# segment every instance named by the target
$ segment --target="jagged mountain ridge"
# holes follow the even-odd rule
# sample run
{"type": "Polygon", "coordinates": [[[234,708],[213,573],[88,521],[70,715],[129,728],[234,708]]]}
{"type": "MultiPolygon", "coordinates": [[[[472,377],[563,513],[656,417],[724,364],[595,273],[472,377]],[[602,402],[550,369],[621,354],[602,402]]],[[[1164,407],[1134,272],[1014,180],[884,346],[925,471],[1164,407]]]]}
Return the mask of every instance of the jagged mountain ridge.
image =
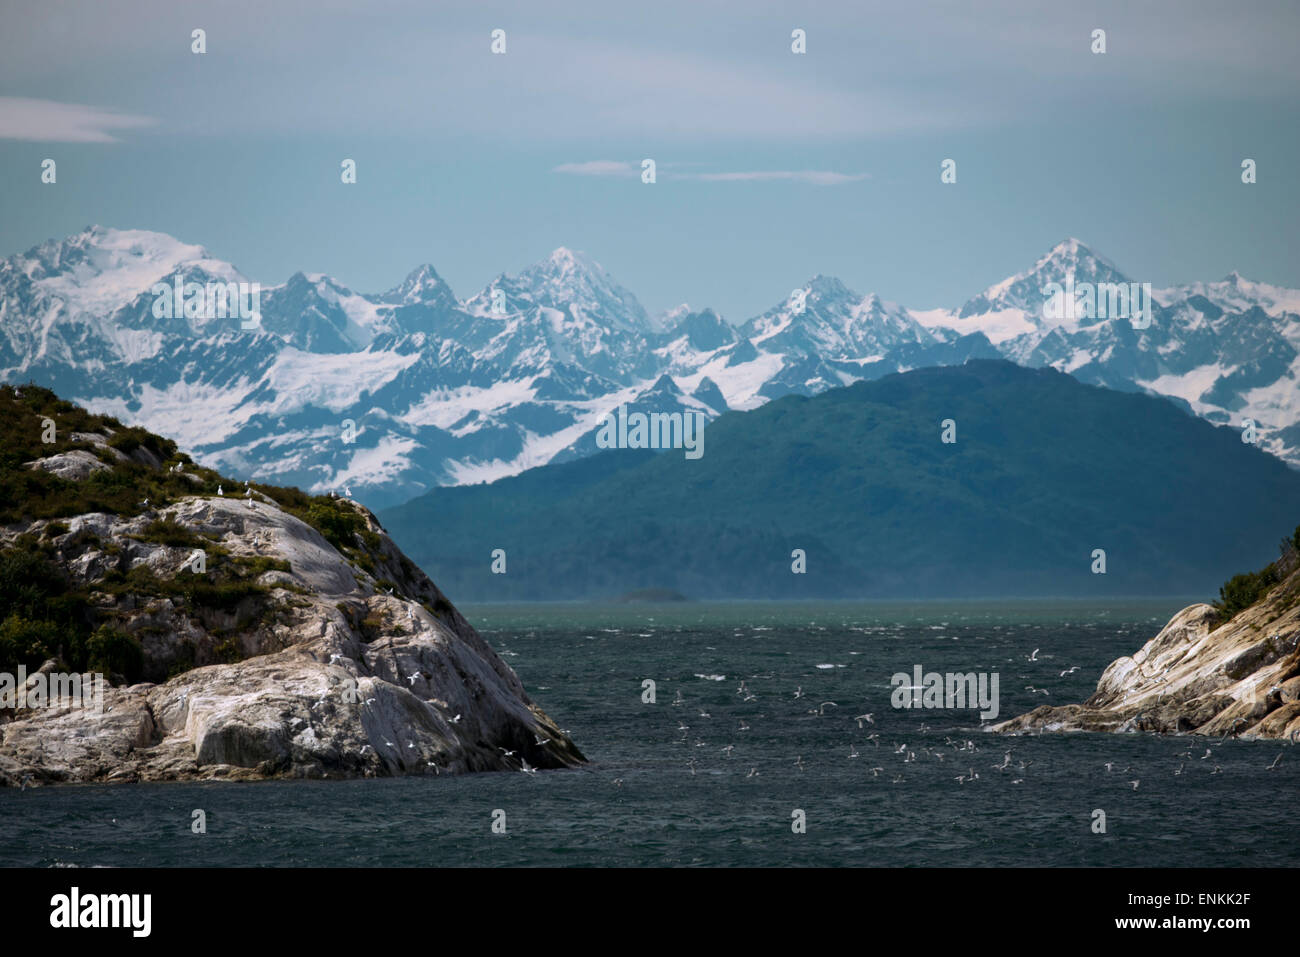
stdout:
{"type": "Polygon", "coordinates": [[[956,309],[917,310],[851,290],[834,277],[818,276],[804,284],[801,304],[789,296],[741,325],[684,305],[652,319],[633,295],[586,255],[562,248],[515,276],[502,274],[473,296],[461,301],[431,265],[418,266],[393,290],[360,294],[329,277],[301,272],[260,292],[261,328],[242,330],[238,318],[154,318],[152,284],[178,276],[200,283],[250,281],[235,267],[165,234],[93,227],[0,262],[0,378],[48,385],[97,410],[176,436],[183,447],[214,467],[319,491],[349,486],[376,508],[404,501],[434,486],[486,481],[590,453],[602,415],[622,403],[715,416],[793,393],[806,395],[908,369],[1001,357],[1032,367],[1052,366],[1093,384],[1165,395],[1217,424],[1256,420],[1265,450],[1300,465],[1300,292],[1246,280],[1234,273],[1220,282],[1153,290],[1152,325],[1140,331],[1124,320],[1044,320],[1041,287],[1048,281],[1128,282],[1121,270],[1073,238],[1057,245],[1030,269],[988,288],[956,309]]]}

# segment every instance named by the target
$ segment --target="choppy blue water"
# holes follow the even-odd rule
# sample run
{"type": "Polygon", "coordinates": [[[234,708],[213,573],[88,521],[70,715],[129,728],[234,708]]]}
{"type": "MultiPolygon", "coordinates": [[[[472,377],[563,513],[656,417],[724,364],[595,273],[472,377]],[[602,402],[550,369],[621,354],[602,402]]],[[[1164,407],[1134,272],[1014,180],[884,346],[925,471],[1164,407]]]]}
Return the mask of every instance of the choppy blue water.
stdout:
{"type": "Polygon", "coordinates": [[[576,771],[389,780],[93,786],[0,791],[0,865],[212,866],[245,865],[350,866],[591,865],[781,866],[906,865],[1272,866],[1300,864],[1294,805],[1300,786],[1300,751],[1288,744],[1180,737],[1080,734],[1009,738],[983,733],[974,711],[893,710],[890,675],[911,670],[1000,673],[1001,718],[1043,704],[1082,701],[1110,660],[1138,649],[1185,601],[1092,602],[593,605],[479,606],[463,610],[518,673],[535,699],[571,734],[593,763],[576,771]],[[190,833],[193,809],[207,812],[207,834],[190,833]],[[656,681],[656,704],[642,703],[644,679],[656,681]],[[1092,833],[1095,809],[1106,812],[1106,834],[1092,833]],[[505,811],[506,834],[491,832],[496,810],[505,811]],[[806,816],[806,834],[791,830],[796,809],[806,816]],[[853,720],[873,713],[875,726],[853,720]]]}

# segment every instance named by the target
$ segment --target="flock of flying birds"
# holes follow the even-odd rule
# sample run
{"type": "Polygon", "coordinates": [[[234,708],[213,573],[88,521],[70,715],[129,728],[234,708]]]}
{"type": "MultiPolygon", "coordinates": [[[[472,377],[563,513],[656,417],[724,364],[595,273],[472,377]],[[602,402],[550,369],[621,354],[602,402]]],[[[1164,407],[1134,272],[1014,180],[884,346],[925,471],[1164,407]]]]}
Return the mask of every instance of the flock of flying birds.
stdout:
{"type": "MultiPolygon", "coordinates": [[[[905,783],[908,765],[949,762],[958,773],[950,777],[960,786],[980,780],[982,774],[974,765],[988,759],[974,757],[982,751],[975,741],[956,732],[944,735],[943,742],[909,744],[896,742],[882,746],[880,734],[872,729],[863,739],[863,749],[851,741],[845,760],[860,760],[864,754],[875,755],[877,760],[863,762],[872,778],[886,775],[893,784],[905,783]]],[[[994,748],[1003,751],[1002,760],[986,767],[1008,777],[1012,785],[1024,784],[1026,771],[1035,763],[1032,759],[1014,759],[1014,749],[994,748]]],[[[1206,747],[1203,754],[1196,759],[1190,746],[1178,756],[1184,760],[1172,774],[1179,777],[1186,772],[1187,762],[1192,760],[1211,761],[1214,749],[1206,747]]],[[[840,708],[838,702],[827,700],[805,708],[805,714],[819,718],[827,716],[827,708],[840,708]]],[[[755,702],[759,698],[742,679],[734,694],[743,702],[755,702]]],[[[861,731],[876,724],[874,713],[861,713],[850,718],[861,731]]],[[[677,721],[678,743],[689,745],[692,727],[679,717],[677,721]]],[[[1134,773],[1132,765],[1117,769],[1117,761],[1104,764],[1106,775],[1134,773]]],[[[728,743],[719,750],[729,760],[736,753],[736,744],[728,743]]],[[[812,703],[800,684],[792,694],[794,700],[806,699],[805,704],[812,703]]],[[[683,708],[688,703],[679,689],[672,703],[674,708],[683,708]]],[[[807,768],[802,755],[797,755],[791,765],[801,773],[807,768]]],[[[745,719],[738,719],[737,733],[751,731],[751,725],[745,719]]],[[[1059,672],[1059,677],[1064,678],[1081,669],[1076,664],[1059,672]]],[[[1031,694],[1050,694],[1049,690],[1026,685],[1025,690],[1031,694]]],[[[699,762],[693,757],[686,762],[690,773],[695,776],[699,762]]],[[[1280,766],[1282,755],[1280,751],[1266,770],[1272,771],[1280,766]]],[[[921,723],[915,733],[924,737],[930,733],[929,725],[921,723]]],[[[1126,784],[1136,791],[1140,787],[1141,778],[1126,779],[1126,784]]],[[[756,778],[762,773],[757,766],[751,766],[745,778],[756,778]]],[[[702,707],[697,713],[700,720],[712,720],[712,714],[702,707]]],[[[1038,663],[1040,649],[1036,648],[1024,661],[1038,663]]],[[[1211,775],[1222,774],[1222,766],[1211,762],[1211,775]]],[[[706,748],[708,744],[697,736],[693,747],[706,748]]],[[[618,777],[612,783],[621,787],[624,781],[618,777]]]]}

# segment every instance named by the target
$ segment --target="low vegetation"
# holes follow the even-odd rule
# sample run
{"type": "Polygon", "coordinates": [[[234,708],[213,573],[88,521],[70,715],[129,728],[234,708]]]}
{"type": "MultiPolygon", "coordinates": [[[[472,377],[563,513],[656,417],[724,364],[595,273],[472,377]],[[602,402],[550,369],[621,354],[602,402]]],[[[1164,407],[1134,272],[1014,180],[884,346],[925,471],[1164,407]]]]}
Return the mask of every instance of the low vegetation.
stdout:
{"type": "Polygon", "coordinates": [[[1279,549],[1281,554],[1278,560],[1257,571],[1236,574],[1220,587],[1218,600],[1213,603],[1223,622],[1230,620],[1242,611],[1258,603],[1300,563],[1300,526],[1298,526],[1292,536],[1282,540],[1279,549]]]}
{"type": "MultiPolygon", "coordinates": [[[[187,496],[243,492],[243,483],[197,465],[171,441],[61,400],[50,390],[32,385],[0,387],[0,525],[46,521],[38,533],[19,535],[0,552],[0,671],[14,672],[20,664],[32,671],[50,658],[72,671],[101,671],[113,681],[160,680],[202,664],[240,660],[244,653],[240,635],[273,623],[281,605],[270,598],[275,587],[301,593],[293,584],[264,585],[258,580],[269,571],[291,571],[288,561],[265,556],[237,556],[208,536],[197,534],[166,509],[187,496]],[[97,511],[121,517],[156,514],[133,538],[137,542],[205,552],[206,568],[202,575],[185,568],[170,576],[124,561],[131,541],[104,541],[85,527],[74,534],[65,519],[97,511]],[[125,627],[136,608],[167,598],[215,639],[211,648],[180,647],[169,662],[149,662],[141,642],[155,626],[125,627]],[[36,460],[76,450],[88,451],[106,466],[81,480],[70,480],[30,465],[36,460]],[[107,559],[108,571],[88,585],[73,579],[64,568],[66,561],[94,548],[107,559]]],[[[371,551],[380,548],[380,536],[369,530],[365,517],[345,501],[275,486],[255,484],[250,486],[311,526],[354,563],[373,571],[371,551]]]]}
{"type": "MultiPolygon", "coordinates": [[[[215,495],[221,487],[232,493],[244,484],[196,464],[171,441],[137,427],[127,427],[114,417],[90,413],[45,388],[30,385],[0,387],[0,525],[42,519],[57,519],[96,512],[125,516],[142,514],[147,508],[162,509],[189,495],[215,495]],[[44,470],[25,467],[32,461],[75,450],[89,451],[109,466],[80,481],[67,480],[44,470]],[[128,456],[124,461],[87,439],[72,436],[102,435],[108,447],[128,456]],[[163,464],[160,469],[128,457],[141,448],[163,464]]],[[[367,570],[374,569],[367,550],[379,548],[379,536],[367,529],[364,517],[343,500],[309,494],[298,489],[253,483],[250,487],[276,502],[281,508],[315,528],[329,542],[367,570]]],[[[146,540],[163,543],[169,527],[160,519],[146,540]]]]}

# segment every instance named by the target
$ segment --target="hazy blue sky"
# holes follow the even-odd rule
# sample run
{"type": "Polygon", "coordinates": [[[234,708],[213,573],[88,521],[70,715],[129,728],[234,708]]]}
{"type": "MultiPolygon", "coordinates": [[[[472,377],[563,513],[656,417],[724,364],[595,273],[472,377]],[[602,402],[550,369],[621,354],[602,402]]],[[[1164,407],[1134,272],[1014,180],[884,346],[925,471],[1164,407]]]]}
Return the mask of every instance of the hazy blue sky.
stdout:
{"type": "Polygon", "coordinates": [[[1239,271],[1252,278],[1300,287],[1297,165],[1300,3],[814,3],[410,2],[3,2],[0,16],[0,256],[97,224],[159,230],[202,245],[267,285],[298,271],[325,272],[360,291],[381,291],[430,261],[462,297],[564,245],[588,252],[656,312],[680,302],[714,306],[735,322],[767,308],[818,271],[917,308],[957,304],[1073,234],[1137,279],[1161,286],[1239,271]],[[1258,185],[1240,183],[1240,161],[1258,161],[1258,185]],[[358,184],[340,184],[340,161],[357,160],[358,184]],[[958,184],[940,184],[940,162],[957,160],[958,184]],[[44,157],[58,161],[57,185],[39,182],[44,157]],[[507,30],[507,54],[489,53],[492,29],[507,30]],[[640,183],[642,158],[657,160],[658,183],[640,183]],[[190,53],[192,29],[207,30],[207,54],[190,53]],[[1092,29],[1106,29],[1107,54],[1090,53],[1092,29]],[[792,54],[790,32],[807,30],[807,55],[792,54]]]}

